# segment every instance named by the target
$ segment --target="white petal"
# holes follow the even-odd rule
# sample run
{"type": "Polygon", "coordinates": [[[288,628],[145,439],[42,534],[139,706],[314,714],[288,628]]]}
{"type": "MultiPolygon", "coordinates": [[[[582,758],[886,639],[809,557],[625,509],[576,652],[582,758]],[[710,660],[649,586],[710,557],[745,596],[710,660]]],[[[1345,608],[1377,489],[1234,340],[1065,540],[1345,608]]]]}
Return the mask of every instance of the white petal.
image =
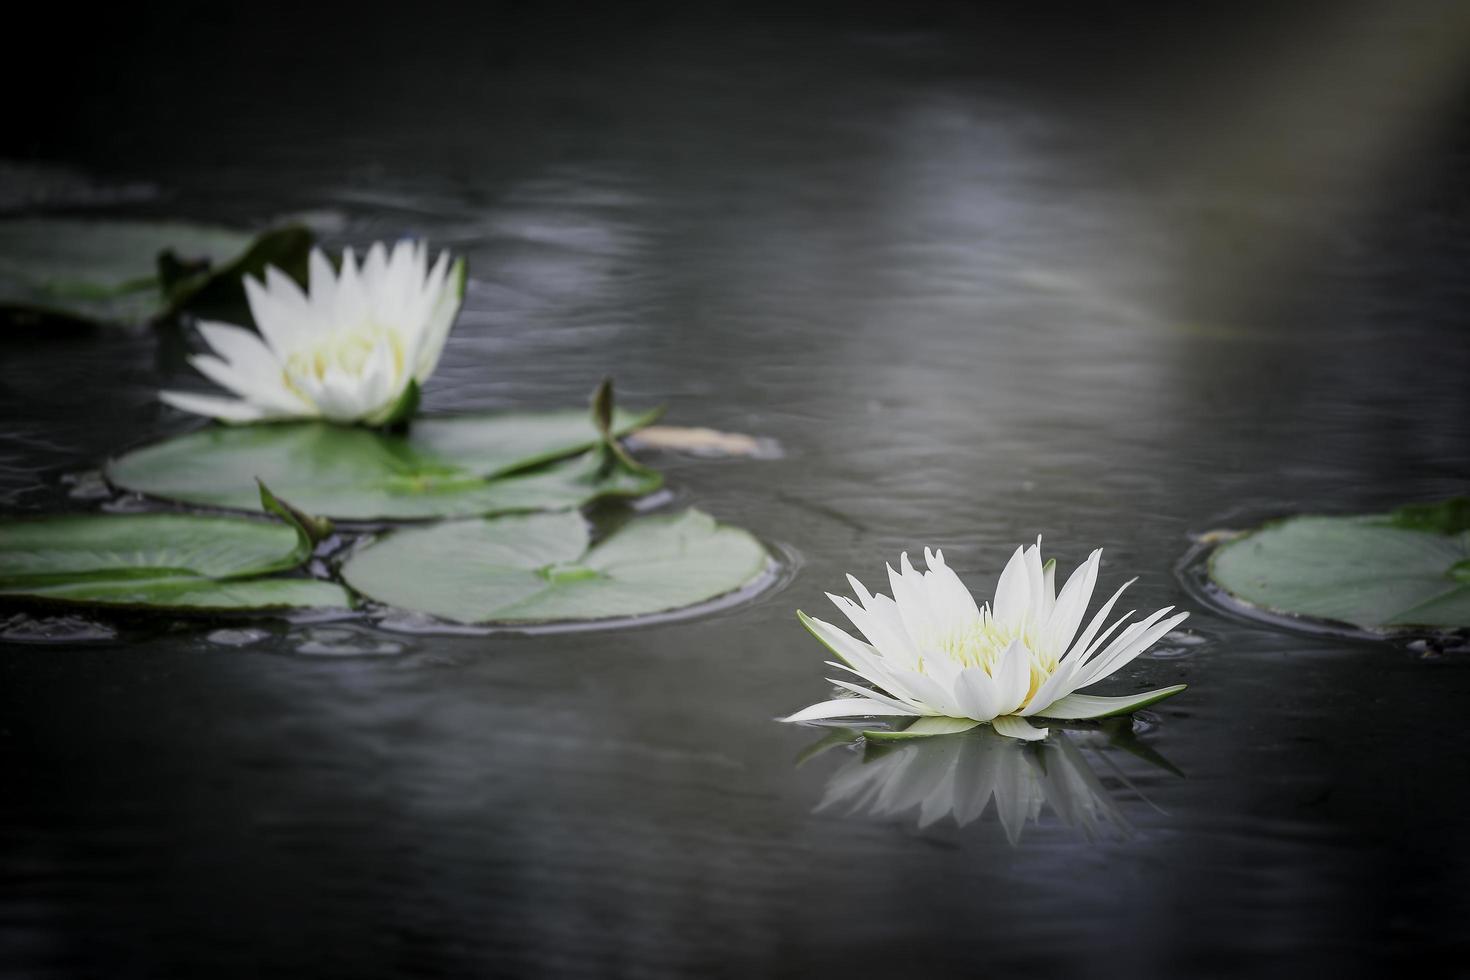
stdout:
{"type": "Polygon", "coordinates": [[[964,669],[956,679],[954,686],[956,697],[960,703],[965,717],[986,721],[995,717],[1000,712],[1000,699],[996,683],[984,669],[978,666],[964,669]]]}
{"type": "Polygon", "coordinates": [[[864,607],[861,612],[851,611],[839,602],[839,606],[880,652],[897,665],[912,669],[917,668],[919,653],[907,631],[896,603],[886,595],[866,596],[864,607]]]}
{"type": "Polygon", "coordinates": [[[922,709],[924,700],[915,694],[908,685],[910,678],[923,676],[916,672],[894,667],[882,656],[869,648],[864,649],[861,644],[844,649],[844,656],[849,658],[847,669],[872,685],[879,688],[900,700],[922,709]]]}
{"type": "MultiPolygon", "coordinates": [[[[386,280],[388,269],[388,258],[387,251],[383,243],[379,241],[374,243],[370,248],[362,267],[361,276],[368,288],[376,292],[386,280]]],[[[385,297],[376,294],[373,298],[380,301],[385,297]]]]}
{"type": "Polygon", "coordinates": [[[443,262],[429,274],[425,268],[425,249],[419,244],[404,240],[396,247],[391,262],[385,292],[395,297],[395,311],[396,321],[406,344],[405,349],[411,351],[410,365],[416,371],[419,366],[419,354],[424,348],[433,314],[443,294],[444,278],[447,267],[443,262]]]}
{"type": "Polygon", "coordinates": [[[283,384],[268,376],[264,377],[248,373],[210,355],[194,355],[187,359],[195,369],[231,392],[260,407],[265,414],[277,418],[315,415],[313,406],[286,390],[283,384]]]}
{"type": "Polygon", "coordinates": [[[443,272],[448,260],[448,252],[442,252],[426,287],[429,295],[434,297],[433,305],[418,340],[415,375],[421,383],[427,380],[436,369],[456,317],[461,307],[465,287],[466,267],[463,259],[456,260],[447,275],[443,272]]]}
{"type": "Polygon", "coordinates": [[[174,391],[161,391],[159,397],[163,402],[184,411],[228,422],[250,422],[262,420],[268,417],[262,408],[246,401],[174,391]]]}
{"type": "Polygon", "coordinates": [[[1059,657],[1069,648],[1084,615],[1096,582],[1100,560],[1101,550],[1093,551],[1085,563],[1073,572],[1056,601],[1051,613],[1040,627],[1040,635],[1038,639],[1038,652],[1059,657]]]}
{"type": "Polygon", "coordinates": [[[1040,555],[1040,537],[1038,537],[1036,544],[1026,549],[1026,577],[1028,593],[1028,612],[1031,623],[1039,629],[1041,623],[1040,616],[1042,609],[1045,586],[1045,576],[1040,555]]]}
{"type": "Polygon", "coordinates": [[[278,359],[283,359],[299,348],[303,342],[311,340],[312,332],[308,325],[312,318],[303,310],[295,308],[278,294],[274,294],[255,279],[247,275],[243,280],[247,298],[254,323],[267,344],[278,359]]]}
{"type": "MultiPolygon", "coordinates": [[[[1072,646],[1067,658],[1081,658],[1086,652],[1099,630],[1121,595],[1137,579],[1132,579],[1123,584],[1099,610],[1082,634],[1072,646]]],[[[1113,629],[1119,624],[1115,623],[1113,629]]]]}
{"type": "Polygon", "coordinates": [[[1012,715],[1005,715],[994,719],[991,723],[998,734],[1019,740],[1033,741],[1046,738],[1049,733],[1049,729],[1039,729],[1034,727],[1023,718],[1012,715]]]}
{"type": "Polygon", "coordinates": [[[1037,713],[1040,717],[1068,720],[1090,719],[1130,713],[1184,691],[1188,685],[1182,684],[1133,695],[1121,697],[1107,697],[1073,693],[1056,701],[1037,713]]]}
{"type": "Polygon", "coordinates": [[[189,362],[204,374],[235,393],[260,404],[271,413],[284,416],[314,414],[314,408],[286,385],[284,372],[272,352],[256,334],[242,328],[220,323],[200,322],[199,331],[212,349],[222,356],[223,361],[207,356],[192,357],[189,362]]]}
{"type": "Polygon", "coordinates": [[[980,618],[979,608],[973,596],[953,570],[944,562],[942,552],[931,553],[926,549],[926,560],[929,570],[924,577],[931,608],[938,619],[933,625],[942,632],[958,632],[976,624],[980,618]]]}
{"type": "Polygon", "coordinates": [[[883,633],[883,624],[874,622],[867,610],[846,597],[826,592],[827,598],[847,617],[849,621],[868,642],[881,650],[883,645],[878,636],[883,633]]]}
{"type": "Polygon", "coordinates": [[[997,585],[992,608],[996,626],[1006,633],[1018,632],[1021,628],[1029,607],[1029,587],[1027,577],[1025,550],[1018,547],[1005,567],[997,585]]]}
{"type": "Polygon", "coordinates": [[[394,354],[386,338],[380,336],[357,378],[357,383],[361,404],[365,407],[361,417],[370,424],[381,424],[398,401],[406,387],[407,379],[399,376],[395,366],[394,354]]]}
{"type": "Polygon", "coordinates": [[[889,566],[888,571],[894,600],[906,631],[916,646],[922,646],[926,637],[932,630],[936,618],[929,604],[922,575],[914,570],[906,552],[901,555],[899,572],[889,566]]]}
{"type": "Polygon", "coordinates": [[[787,722],[813,721],[825,719],[876,716],[905,716],[919,714],[915,711],[899,709],[863,698],[841,698],[814,704],[780,720],[787,722]]]}
{"type": "Polygon", "coordinates": [[[263,374],[280,372],[280,364],[271,351],[256,333],[235,325],[211,321],[200,321],[198,325],[199,333],[215,354],[238,367],[263,374]]]}
{"type": "Polygon", "coordinates": [[[963,665],[941,650],[931,649],[924,652],[921,657],[922,673],[932,678],[947,689],[951,689],[959,674],[964,669],[963,665]]]}
{"type": "Polygon", "coordinates": [[[998,704],[997,714],[1008,714],[1021,708],[1029,691],[1031,655],[1024,642],[1018,639],[1012,642],[1000,657],[993,676],[995,681],[998,704]]]}
{"type": "Polygon", "coordinates": [[[963,716],[964,712],[956,695],[951,687],[919,672],[907,670],[892,670],[889,683],[882,685],[892,693],[900,695],[906,700],[923,705],[930,713],[955,717],[963,716]]]}
{"type": "Polygon", "coordinates": [[[1014,713],[1023,716],[1037,715],[1040,709],[1075,689],[1072,676],[1077,672],[1064,660],[1056,671],[1052,672],[1029,699],[1026,705],[1014,713]]]}
{"type": "Polygon", "coordinates": [[[1039,621],[1044,623],[1050,617],[1055,606],[1057,597],[1055,579],[1057,562],[1054,558],[1045,562],[1043,566],[1043,592],[1041,597],[1039,621]]]}
{"type": "Polygon", "coordinates": [[[267,266],[265,270],[265,284],[267,292],[285,310],[295,315],[305,314],[309,308],[307,298],[295,281],[275,266],[267,266]]]}
{"type": "Polygon", "coordinates": [[[1122,593],[1135,580],[1131,580],[1119,589],[1098,612],[1084,633],[1073,645],[1071,650],[1037,691],[1025,708],[1017,713],[1024,715],[1034,714],[1041,707],[1085,685],[1084,677],[1090,660],[1111,634],[1126,622],[1132,615],[1131,611],[1112,624],[1108,629],[1094,639],[1094,635],[1122,593]]]}
{"type": "Polygon", "coordinates": [[[1157,623],[1156,619],[1166,614],[1171,607],[1166,607],[1127,630],[1080,670],[1076,680],[1076,689],[1086,687],[1111,675],[1152,646],[1154,642],[1187,618],[1189,613],[1181,613],[1157,623]]]}
{"type": "Polygon", "coordinates": [[[922,712],[919,706],[908,704],[900,700],[879,692],[839,679],[827,678],[830,683],[865,698],[908,712],[922,712]]]}
{"type": "Polygon", "coordinates": [[[331,315],[333,322],[338,325],[353,326],[363,322],[370,313],[369,298],[351,248],[346,248],[343,253],[331,315]]]}
{"type": "Polygon", "coordinates": [[[330,261],[319,248],[312,248],[309,259],[309,302],[318,317],[325,317],[335,306],[337,275],[330,261]]]}
{"type": "Polygon", "coordinates": [[[334,367],[330,367],[319,379],[309,377],[297,378],[297,383],[318,407],[322,416],[332,421],[347,423],[354,422],[362,418],[372,406],[365,405],[355,380],[334,367]]]}
{"type": "Polygon", "coordinates": [[[820,641],[840,658],[856,667],[855,659],[862,659],[862,655],[879,656],[873,647],[855,638],[829,623],[798,611],[799,621],[820,641]]]}

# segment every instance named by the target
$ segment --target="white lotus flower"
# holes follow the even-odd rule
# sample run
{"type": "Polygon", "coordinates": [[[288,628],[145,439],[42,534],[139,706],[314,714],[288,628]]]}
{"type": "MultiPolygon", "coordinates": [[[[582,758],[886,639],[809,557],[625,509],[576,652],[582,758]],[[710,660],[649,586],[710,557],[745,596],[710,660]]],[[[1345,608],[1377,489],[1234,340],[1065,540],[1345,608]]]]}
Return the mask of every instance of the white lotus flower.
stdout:
{"type": "Polygon", "coordinates": [[[373,244],[360,268],[350,248],[343,253],[340,276],[320,250],[312,250],[309,263],[309,292],[304,294],[290,278],[274,267],[267,267],[264,284],[247,275],[243,283],[258,332],[218,322],[200,322],[199,330],[214,353],[189,358],[195,368],[234,394],[237,399],[170,391],[160,393],[163,401],[178,408],[228,422],[248,422],[303,418],[382,425],[412,412],[419,387],[435,370],[463,295],[465,270],[462,258],[451,265],[446,251],[429,270],[424,243],[401,241],[389,252],[382,243],[373,244]]]}
{"type": "Polygon", "coordinates": [[[1129,712],[1185,690],[1184,684],[1127,697],[1102,697],[1073,693],[1113,674],[1186,618],[1167,607],[1119,631],[1131,613],[1099,632],[1127,583],[1110,598],[1078,635],[1098,574],[1101,550],[1094,551],[1057,596],[1054,584],[1055,561],[1043,565],[1038,545],[1016,551],[1000,576],[993,607],[980,607],[938,552],[924,551],[928,571],[918,572],[904,553],[898,572],[888,568],[894,598],[870,594],[854,576],[847,579],[862,603],[828,594],[868,642],[864,642],[825,622],[797,613],[808,629],[844,662],[830,665],[857,675],[877,690],[838,679],[831,682],[858,695],[815,704],[784,720],[792,722],[863,716],[914,716],[918,719],[901,733],[910,737],[958,732],[988,722],[1001,734],[1028,741],[1046,737],[1048,730],[1032,726],[1026,718],[1085,719],[1129,712]]]}

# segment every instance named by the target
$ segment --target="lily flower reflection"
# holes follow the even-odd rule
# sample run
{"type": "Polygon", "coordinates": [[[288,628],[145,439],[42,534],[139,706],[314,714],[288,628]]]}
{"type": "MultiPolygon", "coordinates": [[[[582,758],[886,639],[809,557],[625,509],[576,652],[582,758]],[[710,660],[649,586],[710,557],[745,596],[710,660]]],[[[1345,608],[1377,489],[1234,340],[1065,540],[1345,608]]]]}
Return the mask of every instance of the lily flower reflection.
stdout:
{"type": "Polygon", "coordinates": [[[1115,781],[1141,797],[1111,756],[1114,749],[1126,752],[1178,775],[1179,771],[1151,749],[1133,740],[1130,725],[1127,731],[1110,734],[1098,729],[1066,733],[1042,743],[1024,744],[982,729],[946,736],[920,739],[852,741],[855,731],[842,729],[808,749],[805,759],[842,743],[855,750],[831,777],[817,810],[892,819],[916,814],[918,827],[926,828],[949,816],[962,828],[992,809],[1011,845],[1018,845],[1028,823],[1039,823],[1047,806],[1059,822],[1092,842],[1110,836],[1130,836],[1134,829],[1119,807],[1118,791],[1098,776],[1082,747],[1093,748],[1113,770],[1115,781]]]}

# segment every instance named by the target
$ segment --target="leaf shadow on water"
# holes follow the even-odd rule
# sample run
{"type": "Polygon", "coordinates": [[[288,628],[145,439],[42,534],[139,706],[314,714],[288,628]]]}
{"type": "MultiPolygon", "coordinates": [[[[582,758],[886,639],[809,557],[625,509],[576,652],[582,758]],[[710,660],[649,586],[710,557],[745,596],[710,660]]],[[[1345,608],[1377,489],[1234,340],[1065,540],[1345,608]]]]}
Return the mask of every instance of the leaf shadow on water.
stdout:
{"type": "Polygon", "coordinates": [[[902,821],[914,819],[919,829],[928,829],[948,817],[964,829],[989,811],[1012,847],[1019,846],[1028,824],[1040,824],[1046,807],[1060,823],[1089,842],[1132,837],[1137,831],[1122,809],[1129,796],[1153,806],[1124,772],[1117,757],[1123,753],[1181,779],[1185,774],[1135,735],[1132,718],[1124,717],[1098,725],[1059,729],[1046,741],[1024,744],[996,734],[987,725],[959,734],[900,742],[880,742],[862,738],[860,729],[836,728],[798,755],[798,767],[834,748],[845,748],[847,756],[830,778],[815,811],[902,821]],[[1088,755],[1107,768],[1101,776],[1088,755]]]}

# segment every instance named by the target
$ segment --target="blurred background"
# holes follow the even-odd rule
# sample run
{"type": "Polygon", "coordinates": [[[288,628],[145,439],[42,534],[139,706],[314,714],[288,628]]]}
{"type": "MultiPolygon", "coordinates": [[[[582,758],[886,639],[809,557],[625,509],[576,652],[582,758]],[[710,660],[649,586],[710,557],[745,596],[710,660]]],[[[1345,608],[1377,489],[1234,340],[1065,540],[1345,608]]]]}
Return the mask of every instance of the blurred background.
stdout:
{"type": "MultiPolygon", "coordinates": [[[[1459,843],[1470,740],[1459,721],[1470,685],[1464,658],[1412,646],[1283,632],[1204,607],[1178,571],[1198,534],[1296,511],[1352,513],[1463,493],[1470,482],[1470,6],[1419,0],[1390,4],[570,4],[62,7],[10,12],[0,147],[0,209],[183,217],[248,227],[303,219],[332,247],[419,235],[470,259],[466,306],[423,404],[434,412],[579,405],[605,373],[630,404],[666,403],[670,420],[775,439],[779,459],[660,459],[672,496],[755,531],[784,557],[780,587],[705,617],[614,631],[480,636],[404,633],[374,622],[262,624],[244,640],[196,626],[73,621],[0,651],[0,965],[16,976],[787,976],[822,970],[1176,975],[1272,975],[1318,965],[1361,976],[1424,953],[1462,953],[1470,852],[1459,843]],[[822,652],[794,622],[853,572],[874,587],[897,552],[935,546],[984,594],[1013,548],[1041,533],[1066,570],[1102,545],[1106,590],[1137,574],[1137,608],[1182,605],[1195,615],[1125,678],[1139,687],[1188,682],[1192,690],[1138,720],[1133,736],[1168,765],[1106,745],[1092,749],[1096,783],[1127,831],[1081,832],[1053,791],[1019,838],[992,813],[964,825],[823,804],[850,751],[793,762],[821,734],[771,721],[824,695],[822,652]]],[[[0,353],[0,500],[10,514],[85,508],[102,460],[193,426],[155,395],[190,379],[188,329],[13,333],[0,353]]],[[[36,632],[0,614],[14,640],[36,632]]]]}

